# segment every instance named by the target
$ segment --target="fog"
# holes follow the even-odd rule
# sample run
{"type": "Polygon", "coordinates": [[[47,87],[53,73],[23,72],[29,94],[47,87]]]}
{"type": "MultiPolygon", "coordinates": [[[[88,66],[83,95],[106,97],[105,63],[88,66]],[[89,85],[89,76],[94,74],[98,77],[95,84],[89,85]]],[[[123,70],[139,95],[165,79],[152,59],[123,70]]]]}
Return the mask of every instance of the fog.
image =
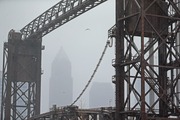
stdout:
{"type": "MultiPolygon", "coordinates": [[[[115,9],[113,0],[108,0],[108,1],[85,13],[69,22],[43,37],[43,45],[45,45],[45,50],[42,51],[42,68],[44,72],[42,76],[42,82],[41,105],[41,112],[49,111],[49,80],[51,73],[51,65],[61,46],[67,54],[71,62],[72,68],[73,86],[74,92],[73,99],[77,99],[76,98],[82,90],[89,79],[98,61],[106,43],[108,34],[107,33],[108,29],[115,24],[115,9]]],[[[8,33],[11,29],[18,31],[35,18],[55,4],[60,1],[58,0],[2,0],[0,2],[0,38],[0,68],[2,68],[3,46],[3,42],[7,41],[7,37],[8,33]]],[[[114,69],[111,64],[114,57],[114,47],[108,48],[101,65],[93,81],[100,82],[111,82],[112,75],[114,75],[114,69]]],[[[89,88],[82,97],[75,105],[80,105],[83,101],[83,107],[88,108],[88,100],[89,88]]]]}

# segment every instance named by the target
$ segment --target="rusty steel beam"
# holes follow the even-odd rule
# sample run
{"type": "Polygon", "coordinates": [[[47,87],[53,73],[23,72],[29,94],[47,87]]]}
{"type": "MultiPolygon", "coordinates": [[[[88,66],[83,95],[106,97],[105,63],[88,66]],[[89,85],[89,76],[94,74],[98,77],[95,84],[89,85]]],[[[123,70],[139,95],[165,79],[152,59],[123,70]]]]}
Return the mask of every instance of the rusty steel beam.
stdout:
{"type": "Polygon", "coordinates": [[[8,37],[8,41],[7,46],[4,46],[4,60],[7,60],[3,64],[4,68],[3,69],[3,91],[1,113],[1,119],[4,120],[18,119],[23,120],[40,113],[40,109],[41,77],[41,45],[42,37],[59,27],[82,14],[103,3],[108,0],[61,0],[57,4],[51,7],[20,30],[20,33],[14,32],[12,29],[8,37]]]}
{"type": "Polygon", "coordinates": [[[54,120],[58,119],[73,120],[71,119],[76,120],[90,120],[88,119],[93,120],[114,120],[113,115],[114,117],[114,108],[105,108],[105,107],[93,109],[80,109],[76,106],[65,106],[67,107],[63,107],[59,108],[55,107],[49,112],[34,116],[28,119],[29,120],[42,120],[40,119],[46,120],[50,119],[54,120]]]}
{"type": "Polygon", "coordinates": [[[68,22],[82,14],[103,3],[108,0],[62,0],[56,4],[40,15],[20,30],[22,34],[22,39],[28,39],[37,38],[35,39],[41,38],[52,31],[68,22]]]}
{"type": "Polygon", "coordinates": [[[115,120],[122,120],[124,119],[124,115],[119,113],[125,110],[124,101],[124,76],[125,78],[124,66],[120,65],[123,63],[124,55],[124,26],[123,21],[119,21],[118,19],[123,17],[123,12],[124,0],[116,0],[116,37],[115,35],[116,40],[115,55],[116,53],[115,64],[115,74],[116,72],[115,79],[115,96],[116,98],[115,103],[116,109],[115,116],[115,120]]]}
{"type": "Polygon", "coordinates": [[[143,0],[141,2],[141,26],[140,24],[141,28],[141,58],[140,62],[141,66],[141,96],[140,98],[141,104],[140,108],[141,106],[141,118],[142,120],[146,120],[146,116],[145,105],[145,78],[146,80],[145,75],[145,59],[144,54],[145,56],[144,46],[145,42],[144,41],[145,37],[144,39],[145,34],[144,36],[145,26],[145,18],[144,20],[145,13],[144,15],[145,7],[145,1],[143,0]]]}
{"type": "Polygon", "coordinates": [[[178,71],[180,70],[180,62],[179,39],[180,31],[179,33],[180,25],[180,11],[179,13],[180,0],[116,0],[116,28],[109,30],[109,35],[108,36],[116,38],[116,55],[115,62],[113,62],[113,67],[115,67],[116,73],[114,77],[113,83],[115,83],[116,89],[116,112],[115,120],[122,120],[129,119],[134,116],[137,119],[167,119],[171,119],[171,115],[179,120],[180,108],[180,100],[179,81],[180,75],[178,71]],[[116,34],[111,35],[114,29],[116,29],[116,34]],[[154,100],[150,100],[149,96],[154,96],[150,99],[154,100]]]}

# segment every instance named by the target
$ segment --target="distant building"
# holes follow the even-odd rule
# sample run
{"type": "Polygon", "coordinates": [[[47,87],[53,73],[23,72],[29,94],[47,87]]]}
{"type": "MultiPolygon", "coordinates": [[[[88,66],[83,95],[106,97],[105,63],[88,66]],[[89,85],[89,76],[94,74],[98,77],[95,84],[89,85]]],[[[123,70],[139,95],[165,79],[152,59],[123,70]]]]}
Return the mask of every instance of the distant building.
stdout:
{"type": "Polygon", "coordinates": [[[53,105],[62,106],[70,105],[72,103],[73,95],[73,82],[71,74],[71,63],[68,57],[62,48],[61,48],[59,52],[55,58],[52,64],[52,68],[51,72],[49,92],[49,107],[51,108],[53,105]]]}
{"type": "Polygon", "coordinates": [[[115,103],[115,93],[114,91],[111,83],[95,82],[94,82],[91,87],[90,89],[89,96],[89,106],[90,108],[103,107],[113,107],[115,103]]]}

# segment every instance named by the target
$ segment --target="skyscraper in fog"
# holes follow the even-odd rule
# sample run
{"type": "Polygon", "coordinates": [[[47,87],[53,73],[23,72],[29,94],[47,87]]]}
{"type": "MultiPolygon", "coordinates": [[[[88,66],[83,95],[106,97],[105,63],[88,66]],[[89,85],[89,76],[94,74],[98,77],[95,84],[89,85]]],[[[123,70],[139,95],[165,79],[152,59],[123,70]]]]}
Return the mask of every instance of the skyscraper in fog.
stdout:
{"type": "Polygon", "coordinates": [[[95,82],[94,82],[91,87],[90,89],[89,96],[89,106],[90,108],[103,107],[110,107],[114,106],[115,102],[115,93],[114,91],[111,83],[95,82]]]}
{"type": "Polygon", "coordinates": [[[52,68],[51,72],[49,92],[49,107],[52,107],[52,105],[63,106],[70,105],[72,103],[73,95],[73,82],[71,74],[71,65],[70,61],[68,57],[62,48],[61,48],[54,60],[52,64],[52,68]]]}

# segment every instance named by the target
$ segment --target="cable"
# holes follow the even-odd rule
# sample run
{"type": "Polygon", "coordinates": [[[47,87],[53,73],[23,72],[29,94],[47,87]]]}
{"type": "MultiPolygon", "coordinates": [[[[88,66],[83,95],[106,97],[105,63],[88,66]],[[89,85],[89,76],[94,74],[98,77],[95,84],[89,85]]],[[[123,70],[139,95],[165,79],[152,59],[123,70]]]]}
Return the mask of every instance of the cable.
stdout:
{"type": "Polygon", "coordinates": [[[81,93],[79,95],[70,106],[73,106],[79,99],[83,94],[88,87],[95,75],[98,69],[103,58],[108,46],[110,43],[110,42],[111,41],[107,40],[105,47],[99,60],[97,65],[96,66],[96,67],[88,82],[85,86],[81,93]]]}

